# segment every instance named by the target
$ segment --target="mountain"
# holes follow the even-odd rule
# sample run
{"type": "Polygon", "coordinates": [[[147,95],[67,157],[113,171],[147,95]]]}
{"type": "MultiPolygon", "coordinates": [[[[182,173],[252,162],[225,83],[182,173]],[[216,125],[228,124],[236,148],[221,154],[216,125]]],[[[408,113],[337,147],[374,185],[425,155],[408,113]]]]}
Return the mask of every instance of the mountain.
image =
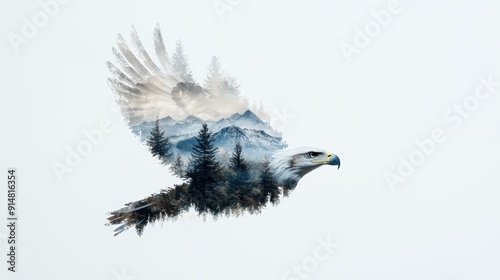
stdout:
{"type": "Polygon", "coordinates": [[[233,121],[237,119],[242,116],[241,114],[237,113],[234,114],[227,118],[228,120],[233,121]]]}
{"type": "MultiPolygon", "coordinates": [[[[159,120],[161,126],[173,125],[174,124],[178,122],[174,120],[174,119],[169,116],[166,117],[159,120]]],[[[153,123],[154,125],[154,122],[153,123]]]]}
{"type": "MultiPolygon", "coordinates": [[[[221,158],[229,158],[238,142],[242,145],[244,156],[248,159],[256,161],[260,161],[263,157],[268,156],[275,150],[286,148],[286,144],[282,143],[282,138],[269,135],[263,131],[254,129],[242,128],[232,125],[233,126],[226,127],[215,133],[213,133],[212,137],[214,141],[214,146],[218,148],[218,153],[221,158]]],[[[196,142],[195,136],[179,141],[174,145],[174,153],[179,153],[184,157],[189,157],[193,146],[196,142]]]]}
{"type": "Polygon", "coordinates": [[[244,127],[261,126],[266,124],[265,123],[251,111],[247,110],[239,117],[233,120],[234,124],[239,126],[244,127]]]}
{"type": "Polygon", "coordinates": [[[256,123],[263,123],[263,121],[250,110],[246,110],[238,119],[239,120],[245,120],[250,121],[256,123]]]}
{"type": "Polygon", "coordinates": [[[232,122],[229,118],[223,118],[219,120],[213,125],[218,126],[224,127],[229,126],[230,126],[232,122]]]}
{"type": "Polygon", "coordinates": [[[184,119],[178,122],[187,123],[193,123],[191,122],[203,123],[203,120],[193,115],[190,115],[188,116],[184,119]]]}
{"type": "MultiPolygon", "coordinates": [[[[169,137],[175,149],[179,151],[184,156],[189,157],[192,145],[195,143],[195,138],[203,123],[207,123],[208,127],[212,132],[215,140],[221,151],[233,151],[235,143],[240,142],[243,147],[253,151],[258,156],[260,156],[259,150],[263,151],[282,148],[281,134],[273,129],[270,125],[262,120],[249,109],[242,114],[236,113],[228,117],[215,121],[205,121],[191,114],[182,120],[177,121],[169,116],[160,119],[160,127],[165,132],[165,136],[169,137]]],[[[155,123],[154,121],[149,121],[131,127],[133,133],[139,136],[142,142],[146,140],[155,123]]]]}
{"type": "MultiPolygon", "coordinates": [[[[149,122],[144,122],[138,125],[132,126],[131,127],[134,134],[138,135],[142,132],[148,132],[154,127],[155,123],[155,121],[147,121],[149,122]]],[[[161,119],[159,119],[160,127],[162,127],[174,125],[178,122],[169,116],[168,116],[161,119]]]]}

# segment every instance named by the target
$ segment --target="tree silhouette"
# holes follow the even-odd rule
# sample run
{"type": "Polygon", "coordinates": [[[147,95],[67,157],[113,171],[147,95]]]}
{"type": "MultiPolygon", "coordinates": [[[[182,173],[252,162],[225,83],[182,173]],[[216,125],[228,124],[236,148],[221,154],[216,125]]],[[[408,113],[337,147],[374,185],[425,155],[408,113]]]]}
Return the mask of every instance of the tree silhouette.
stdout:
{"type": "Polygon", "coordinates": [[[207,69],[208,71],[204,86],[212,95],[218,95],[221,91],[221,89],[223,81],[223,75],[219,59],[215,56],[212,56],[212,58],[209,65],[207,69]]]}
{"type": "Polygon", "coordinates": [[[248,165],[245,159],[242,154],[242,147],[240,143],[237,143],[230,159],[229,160],[229,166],[236,174],[236,178],[237,182],[242,182],[248,180],[249,176],[248,171],[248,165]]]}
{"type": "Polygon", "coordinates": [[[281,188],[283,191],[283,196],[286,197],[288,196],[293,189],[297,186],[298,182],[298,180],[289,178],[290,179],[286,179],[281,182],[280,183],[281,188]]]}
{"type": "Polygon", "coordinates": [[[240,89],[240,86],[238,82],[236,77],[229,75],[227,75],[223,77],[222,88],[224,91],[233,94],[238,95],[240,92],[239,87],[240,89]]]}
{"type": "Polygon", "coordinates": [[[229,160],[229,169],[227,173],[229,173],[229,179],[228,194],[231,198],[230,205],[234,205],[237,203],[244,207],[248,205],[249,200],[248,200],[251,189],[251,182],[249,182],[250,177],[248,164],[242,154],[242,147],[240,143],[237,143],[230,159],[229,160]]]}
{"type": "Polygon", "coordinates": [[[182,44],[181,39],[176,42],[175,50],[172,56],[172,65],[174,69],[175,70],[185,78],[187,82],[193,82],[193,76],[188,64],[187,57],[184,53],[183,45],[182,44]]]}
{"type": "Polygon", "coordinates": [[[177,154],[177,155],[174,161],[170,167],[170,170],[172,173],[180,178],[184,178],[185,176],[185,165],[180,154],[177,154]]]}
{"type": "Polygon", "coordinates": [[[160,127],[159,123],[159,119],[157,117],[154,127],[151,129],[148,137],[146,143],[154,157],[158,157],[163,163],[167,163],[171,158],[173,154],[169,153],[171,146],[171,144],[168,138],[164,136],[164,131],[160,127]]]}
{"type": "Polygon", "coordinates": [[[260,179],[260,183],[259,187],[261,191],[260,203],[265,206],[268,200],[273,204],[277,204],[279,201],[279,197],[280,193],[279,186],[274,177],[270,168],[270,162],[266,157],[262,163],[262,167],[261,172],[259,177],[260,179]]]}
{"type": "Polygon", "coordinates": [[[184,183],[179,185],[174,185],[174,188],[166,189],[161,190],[160,194],[154,194],[144,199],[134,202],[128,203],[126,207],[110,213],[110,217],[108,219],[110,225],[120,225],[115,230],[115,235],[119,234],[130,227],[135,227],[137,234],[141,236],[147,224],[151,224],[168,219],[172,219],[188,211],[191,205],[188,196],[188,185],[184,183]]]}
{"type": "Polygon", "coordinates": [[[190,186],[189,193],[196,210],[200,213],[204,213],[209,212],[213,214],[217,214],[221,211],[218,196],[220,189],[218,183],[224,181],[222,177],[222,168],[216,157],[217,148],[213,145],[212,133],[210,132],[206,123],[204,123],[196,138],[196,144],[193,145],[191,157],[186,173],[186,177],[189,181],[190,186]]]}

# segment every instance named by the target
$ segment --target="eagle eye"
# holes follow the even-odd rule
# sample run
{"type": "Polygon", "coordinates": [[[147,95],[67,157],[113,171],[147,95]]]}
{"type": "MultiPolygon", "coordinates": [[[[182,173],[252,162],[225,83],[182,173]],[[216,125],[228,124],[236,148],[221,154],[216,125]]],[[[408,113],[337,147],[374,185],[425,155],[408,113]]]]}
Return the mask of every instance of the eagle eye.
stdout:
{"type": "Polygon", "coordinates": [[[309,152],[305,155],[309,158],[313,158],[317,156],[319,154],[315,152],[309,152]]]}

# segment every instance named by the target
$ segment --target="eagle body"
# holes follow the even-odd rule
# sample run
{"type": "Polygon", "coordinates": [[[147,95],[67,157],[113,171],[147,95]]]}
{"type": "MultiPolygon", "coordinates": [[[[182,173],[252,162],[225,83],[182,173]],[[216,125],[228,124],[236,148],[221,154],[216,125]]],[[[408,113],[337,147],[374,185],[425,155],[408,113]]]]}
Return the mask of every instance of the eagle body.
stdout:
{"type": "MultiPolygon", "coordinates": [[[[116,61],[107,63],[111,74],[108,80],[124,118],[137,138],[149,147],[153,157],[169,168],[174,175],[182,179],[183,183],[162,189],[160,193],[129,203],[123,208],[109,213],[107,225],[116,225],[115,236],[133,226],[140,236],[147,224],[168,219],[174,219],[193,208],[201,215],[238,215],[242,212],[258,213],[269,204],[277,204],[281,197],[287,196],[297,185],[302,177],[323,165],[334,165],[340,167],[340,159],[335,154],[316,147],[287,148],[280,132],[271,127],[267,113],[262,109],[251,105],[240,93],[234,78],[220,73],[217,59],[213,57],[205,85],[200,85],[187,75],[186,69],[178,67],[176,62],[172,63],[165,47],[159,26],[155,27],[153,35],[157,63],[153,60],[143,46],[134,28],[131,31],[132,49],[125,41],[122,36],[118,36],[117,47],[112,49],[116,61]]],[[[177,48],[175,58],[180,56],[177,48]]]]}

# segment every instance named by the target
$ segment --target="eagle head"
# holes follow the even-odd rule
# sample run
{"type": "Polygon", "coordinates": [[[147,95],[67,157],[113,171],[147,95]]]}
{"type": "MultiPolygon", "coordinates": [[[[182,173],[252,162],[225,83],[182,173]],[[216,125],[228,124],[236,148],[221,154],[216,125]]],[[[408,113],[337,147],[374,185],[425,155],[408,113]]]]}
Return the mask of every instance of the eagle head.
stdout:
{"type": "Polygon", "coordinates": [[[319,148],[309,147],[301,147],[299,148],[294,148],[281,150],[274,153],[271,158],[271,168],[274,173],[277,180],[282,181],[289,179],[298,181],[300,179],[306,174],[323,165],[334,165],[340,167],[340,160],[338,156],[332,153],[319,148]]]}

